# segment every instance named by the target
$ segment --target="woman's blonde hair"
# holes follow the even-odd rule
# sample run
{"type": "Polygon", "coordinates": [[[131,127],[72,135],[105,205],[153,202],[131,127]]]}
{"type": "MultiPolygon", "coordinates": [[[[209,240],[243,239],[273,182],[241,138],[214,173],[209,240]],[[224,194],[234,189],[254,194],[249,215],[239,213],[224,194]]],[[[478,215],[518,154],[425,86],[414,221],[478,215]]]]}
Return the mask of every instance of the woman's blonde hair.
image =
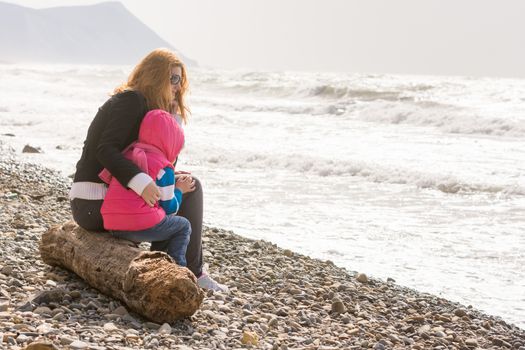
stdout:
{"type": "Polygon", "coordinates": [[[125,83],[116,88],[113,93],[116,94],[128,90],[133,90],[142,93],[146,99],[147,103],[149,109],[161,109],[171,113],[177,113],[181,115],[183,121],[187,122],[187,113],[190,112],[184,102],[184,98],[189,86],[185,67],[181,60],[171,51],[167,49],[156,49],[150,53],[135,67],[125,83]],[[175,98],[177,105],[177,110],[172,110],[172,105],[173,99],[170,80],[172,69],[176,67],[180,67],[182,72],[181,75],[180,88],[175,98]]]}

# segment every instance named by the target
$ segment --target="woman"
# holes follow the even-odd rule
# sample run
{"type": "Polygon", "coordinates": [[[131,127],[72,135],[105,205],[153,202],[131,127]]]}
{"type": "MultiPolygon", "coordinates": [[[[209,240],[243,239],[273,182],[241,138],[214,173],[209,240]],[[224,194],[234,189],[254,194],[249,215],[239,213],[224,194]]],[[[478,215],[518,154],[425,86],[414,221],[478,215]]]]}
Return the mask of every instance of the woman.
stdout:
{"type": "MultiPolygon", "coordinates": [[[[86,230],[100,231],[104,230],[100,210],[107,188],[98,175],[104,167],[122,184],[142,197],[147,204],[152,206],[161,198],[161,194],[152,178],[140,170],[137,166],[122,155],[123,149],[137,139],[141,122],[148,110],[161,109],[169,112],[186,124],[188,110],[185,104],[184,97],[188,87],[188,83],[185,66],[174,53],[166,49],[156,49],[146,56],[134,69],[125,83],[115,89],[113,96],[100,107],[88,130],[81,157],[77,164],[74,180],[69,194],[74,220],[86,230]]],[[[203,269],[202,238],[203,195],[201,185],[198,179],[192,178],[192,191],[185,193],[178,214],[190,220],[192,232],[186,254],[187,266],[196,276],[201,287],[218,291],[227,291],[227,287],[214,281],[203,269]]]]}

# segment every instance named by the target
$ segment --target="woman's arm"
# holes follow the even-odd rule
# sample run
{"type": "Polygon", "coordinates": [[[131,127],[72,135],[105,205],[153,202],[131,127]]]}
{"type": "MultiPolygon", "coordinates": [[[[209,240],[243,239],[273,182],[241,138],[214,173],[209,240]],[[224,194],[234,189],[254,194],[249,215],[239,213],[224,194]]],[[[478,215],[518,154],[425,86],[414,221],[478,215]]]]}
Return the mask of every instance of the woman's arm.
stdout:
{"type": "Polygon", "coordinates": [[[127,145],[130,139],[136,139],[138,135],[138,130],[145,111],[144,104],[141,100],[141,96],[134,92],[129,91],[121,94],[115,98],[107,113],[107,121],[98,141],[96,158],[122,184],[127,186],[131,179],[142,171],[134,163],[127,159],[122,155],[122,151],[127,145]]]}

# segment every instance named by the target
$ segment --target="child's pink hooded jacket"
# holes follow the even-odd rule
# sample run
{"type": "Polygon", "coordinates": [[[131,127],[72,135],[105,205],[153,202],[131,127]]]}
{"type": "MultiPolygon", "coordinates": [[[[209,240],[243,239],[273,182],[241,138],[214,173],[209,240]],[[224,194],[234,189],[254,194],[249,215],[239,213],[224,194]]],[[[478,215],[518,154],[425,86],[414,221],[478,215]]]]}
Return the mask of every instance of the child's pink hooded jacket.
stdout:
{"type": "MultiPolygon", "coordinates": [[[[136,164],[155,181],[161,169],[168,167],[173,168],[173,164],[184,144],[184,133],[173,116],[165,111],[158,109],[147,113],[142,121],[137,142],[129,146],[124,152],[124,156],[136,164]]],[[[105,229],[109,230],[130,231],[137,231],[151,228],[160,222],[167,215],[157,202],[153,208],[147,205],[143,199],[132,190],[124,187],[105,168],[99,175],[109,186],[101,210],[105,229]]]]}

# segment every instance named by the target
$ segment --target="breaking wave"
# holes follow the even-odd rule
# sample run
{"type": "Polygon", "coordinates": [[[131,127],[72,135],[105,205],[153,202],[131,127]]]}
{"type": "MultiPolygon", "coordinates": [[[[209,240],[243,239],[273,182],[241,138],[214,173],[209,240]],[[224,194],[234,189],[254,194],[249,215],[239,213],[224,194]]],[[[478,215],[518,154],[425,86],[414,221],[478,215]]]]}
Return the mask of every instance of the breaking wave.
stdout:
{"type": "Polygon", "coordinates": [[[314,159],[297,154],[287,155],[244,154],[236,153],[230,156],[225,153],[216,153],[208,151],[195,157],[217,166],[224,165],[233,168],[240,168],[283,169],[293,173],[313,175],[324,177],[338,176],[336,177],[353,176],[360,177],[370,182],[414,186],[421,189],[430,189],[452,194],[472,194],[481,193],[525,196],[525,187],[517,183],[484,183],[460,179],[450,174],[428,173],[400,167],[387,167],[375,164],[371,164],[358,160],[352,160],[336,161],[328,159],[318,158],[314,159]]]}

